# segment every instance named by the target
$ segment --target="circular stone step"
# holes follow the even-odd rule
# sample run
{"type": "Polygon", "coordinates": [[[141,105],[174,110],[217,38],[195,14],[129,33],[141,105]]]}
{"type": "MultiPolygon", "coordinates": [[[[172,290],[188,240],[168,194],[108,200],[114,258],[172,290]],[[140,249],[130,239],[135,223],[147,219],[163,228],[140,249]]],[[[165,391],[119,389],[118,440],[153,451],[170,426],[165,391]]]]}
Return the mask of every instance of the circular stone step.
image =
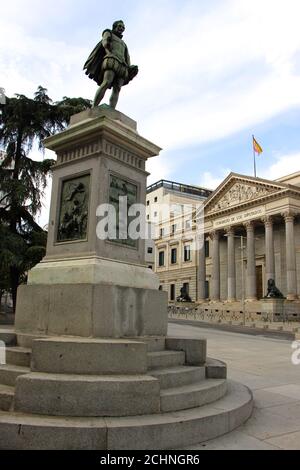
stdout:
{"type": "Polygon", "coordinates": [[[227,380],[208,379],[197,383],[187,385],[180,387],[167,389],[161,391],[161,412],[166,412],[190,409],[202,406],[216,401],[223,397],[227,391],[227,380]]]}
{"type": "Polygon", "coordinates": [[[253,407],[253,397],[248,387],[229,381],[227,395],[213,404],[185,411],[136,417],[117,418],[81,418],[45,417],[15,413],[0,413],[0,450],[45,450],[49,449],[58,450],[157,450],[183,448],[217,437],[232,431],[245,422],[251,415],[253,407]]]}
{"type": "Polygon", "coordinates": [[[205,379],[206,375],[206,368],[204,367],[175,366],[169,368],[157,369],[149,370],[147,374],[158,379],[160,384],[161,389],[165,389],[184,386],[184,385],[188,385],[205,379]]]}
{"type": "Polygon", "coordinates": [[[17,378],[15,394],[15,411],[45,415],[86,417],[105,416],[134,416],[143,414],[160,413],[160,388],[158,380],[147,375],[121,376],[104,376],[52,374],[40,373],[30,373],[17,378]]]}

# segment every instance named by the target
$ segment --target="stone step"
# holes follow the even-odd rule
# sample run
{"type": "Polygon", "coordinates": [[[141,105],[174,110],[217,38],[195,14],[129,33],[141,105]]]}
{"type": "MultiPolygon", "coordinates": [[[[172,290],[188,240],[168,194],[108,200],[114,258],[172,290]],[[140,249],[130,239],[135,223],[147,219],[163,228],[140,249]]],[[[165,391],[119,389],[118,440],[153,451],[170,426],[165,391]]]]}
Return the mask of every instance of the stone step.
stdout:
{"type": "Polygon", "coordinates": [[[5,385],[0,385],[0,410],[3,411],[9,411],[11,408],[14,396],[14,387],[10,387],[5,385]]]}
{"type": "Polygon", "coordinates": [[[29,348],[13,347],[7,347],[6,350],[6,360],[7,364],[9,364],[26,367],[30,367],[31,359],[31,351],[29,348]]]}
{"type": "Polygon", "coordinates": [[[251,416],[253,407],[253,399],[252,394],[248,388],[240,384],[229,382],[227,395],[213,404],[174,413],[167,413],[137,417],[115,418],[86,418],[44,417],[19,413],[0,413],[0,450],[45,450],[49,449],[58,450],[161,450],[180,449],[212,439],[230,432],[242,424],[251,416]]]}
{"type": "Polygon", "coordinates": [[[206,378],[211,379],[226,379],[227,377],[227,367],[226,363],[222,362],[222,361],[211,358],[207,358],[205,366],[206,368],[206,378]]]}
{"type": "Polygon", "coordinates": [[[160,383],[161,389],[166,389],[170,388],[179,387],[201,381],[205,379],[206,375],[206,371],[205,367],[198,367],[180,366],[170,368],[149,370],[148,374],[158,379],[160,383]]]}
{"type": "Polygon", "coordinates": [[[208,379],[197,383],[187,385],[180,387],[167,389],[161,391],[161,412],[168,412],[189,409],[199,407],[215,402],[224,396],[227,390],[227,380],[208,379]]]}
{"type": "Polygon", "coordinates": [[[137,416],[145,413],[150,414],[160,413],[160,390],[159,381],[153,377],[145,375],[102,375],[79,375],[39,373],[33,372],[18,378],[15,393],[15,411],[45,415],[83,417],[120,416],[137,416]]]}
{"type": "Polygon", "coordinates": [[[26,374],[30,372],[30,369],[27,367],[18,366],[9,364],[4,364],[6,365],[0,365],[0,384],[11,386],[15,386],[16,382],[16,379],[20,376],[26,374]]]}
{"type": "Polygon", "coordinates": [[[14,329],[10,328],[0,328],[0,341],[2,341],[8,346],[13,346],[17,344],[17,337],[15,333],[14,329]]]}
{"type": "Polygon", "coordinates": [[[138,340],[141,340],[147,344],[147,348],[148,352],[155,352],[164,351],[165,349],[166,338],[164,337],[150,337],[146,338],[141,337],[143,338],[138,338],[138,340]]]}
{"type": "Polygon", "coordinates": [[[185,353],[182,351],[160,351],[158,352],[152,352],[148,353],[148,369],[166,368],[176,366],[185,365],[185,353]]]}
{"type": "Polygon", "coordinates": [[[43,372],[57,374],[102,375],[141,375],[147,373],[147,346],[141,342],[125,339],[107,339],[68,337],[52,337],[45,339],[36,339],[33,344],[31,369],[35,372],[43,372]]]}
{"type": "Polygon", "coordinates": [[[40,339],[44,339],[48,338],[44,335],[33,335],[22,333],[18,333],[17,336],[17,342],[18,346],[32,349],[33,345],[35,340],[40,339]]]}

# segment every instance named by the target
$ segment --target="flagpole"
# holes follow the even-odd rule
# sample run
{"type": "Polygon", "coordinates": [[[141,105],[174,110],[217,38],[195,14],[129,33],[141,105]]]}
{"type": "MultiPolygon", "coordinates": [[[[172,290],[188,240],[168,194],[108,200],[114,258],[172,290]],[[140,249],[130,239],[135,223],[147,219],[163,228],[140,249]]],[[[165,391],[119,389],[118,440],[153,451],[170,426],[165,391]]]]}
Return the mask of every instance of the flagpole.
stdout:
{"type": "Polygon", "coordinates": [[[252,136],[253,138],[253,149],[254,165],[254,173],[255,179],[257,175],[256,168],[256,154],[254,146],[254,135],[252,136]]]}

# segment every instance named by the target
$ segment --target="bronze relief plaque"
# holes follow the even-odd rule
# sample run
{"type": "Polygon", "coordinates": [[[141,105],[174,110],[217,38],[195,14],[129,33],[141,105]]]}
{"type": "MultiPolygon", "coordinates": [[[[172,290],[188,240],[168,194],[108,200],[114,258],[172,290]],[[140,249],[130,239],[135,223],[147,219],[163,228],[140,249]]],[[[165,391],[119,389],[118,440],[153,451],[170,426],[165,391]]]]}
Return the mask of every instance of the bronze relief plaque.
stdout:
{"type": "Polygon", "coordinates": [[[88,215],[89,209],[90,176],[91,175],[85,175],[83,176],[67,180],[62,183],[59,216],[57,236],[57,243],[72,241],[81,241],[87,239],[88,215]]]}
{"type": "Polygon", "coordinates": [[[128,217],[128,211],[132,205],[137,204],[138,199],[138,190],[137,186],[112,174],[110,178],[109,199],[109,203],[114,206],[116,214],[116,239],[108,239],[111,241],[134,248],[137,248],[138,240],[134,240],[129,237],[128,230],[130,223],[135,217],[128,217]],[[126,207],[123,206],[123,212],[121,216],[120,212],[122,211],[122,206],[126,201],[126,207]],[[126,212],[126,217],[124,217],[124,212],[126,212]]]}

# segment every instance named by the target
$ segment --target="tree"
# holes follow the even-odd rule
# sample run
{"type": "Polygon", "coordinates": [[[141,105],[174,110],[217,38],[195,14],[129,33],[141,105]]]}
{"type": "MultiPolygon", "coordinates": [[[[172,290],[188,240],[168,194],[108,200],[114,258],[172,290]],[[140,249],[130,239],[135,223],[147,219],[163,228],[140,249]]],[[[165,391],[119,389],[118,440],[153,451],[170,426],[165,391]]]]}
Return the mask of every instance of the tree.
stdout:
{"type": "Polygon", "coordinates": [[[9,276],[13,299],[13,304],[15,309],[17,288],[24,275],[24,269],[32,267],[32,263],[28,262],[28,256],[32,256],[32,260],[36,263],[40,261],[44,253],[40,245],[35,245],[35,239],[38,235],[42,237],[43,229],[34,221],[41,208],[41,201],[54,160],[46,159],[35,161],[29,156],[34,144],[38,143],[38,149],[43,150],[43,140],[53,134],[64,129],[68,123],[71,115],[91,107],[91,102],[82,98],[72,98],[64,97],[62,101],[53,103],[47,94],[47,90],[40,86],[32,99],[17,94],[14,98],[6,98],[6,104],[0,104],[0,146],[6,151],[6,156],[0,167],[0,223],[10,232],[6,234],[10,243],[3,255],[2,243],[0,250],[0,263],[9,270],[9,276]],[[39,256],[36,256],[38,250],[39,256]]]}

